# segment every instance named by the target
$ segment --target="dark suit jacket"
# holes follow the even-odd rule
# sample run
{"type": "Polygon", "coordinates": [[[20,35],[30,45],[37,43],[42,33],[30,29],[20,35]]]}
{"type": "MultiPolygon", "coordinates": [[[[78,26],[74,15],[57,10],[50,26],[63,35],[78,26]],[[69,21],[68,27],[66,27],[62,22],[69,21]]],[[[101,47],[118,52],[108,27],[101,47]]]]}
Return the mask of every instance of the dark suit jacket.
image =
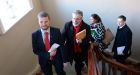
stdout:
{"type": "MultiPolygon", "coordinates": [[[[63,42],[65,42],[64,47],[64,55],[65,59],[64,62],[71,62],[73,60],[74,52],[74,28],[72,24],[72,21],[66,23],[62,32],[63,42]]],[[[81,53],[82,56],[81,57],[84,61],[87,57],[87,53],[88,51],[90,38],[91,34],[90,30],[90,26],[86,24],[86,23],[82,21],[82,24],[80,30],[81,31],[84,29],[86,29],[86,37],[83,39],[81,44],[80,45],[80,46],[82,50],[82,55],[81,53]]]]}
{"type": "Polygon", "coordinates": [[[132,37],[132,33],[130,29],[126,24],[123,28],[119,29],[119,27],[118,27],[115,39],[113,47],[113,49],[112,49],[114,53],[114,57],[118,57],[117,51],[117,47],[124,46],[125,46],[124,52],[123,50],[124,55],[121,55],[126,58],[131,55],[131,51],[132,37]]]}
{"type": "MultiPolygon", "coordinates": [[[[39,58],[39,62],[42,62],[44,60],[49,60],[50,56],[50,53],[45,51],[45,45],[43,41],[42,32],[41,34],[41,29],[38,29],[38,30],[32,33],[32,44],[33,52],[37,55],[38,55],[39,58]]],[[[57,50],[56,57],[55,55],[54,60],[60,61],[64,61],[62,59],[62,45],[61,47],[62,43],[61,39],[62,41],[62,37],[59,29],[52,27],[50,27],[50,45],[53,45],[55,43],[60,44],[60,46],[57,50]]]]}

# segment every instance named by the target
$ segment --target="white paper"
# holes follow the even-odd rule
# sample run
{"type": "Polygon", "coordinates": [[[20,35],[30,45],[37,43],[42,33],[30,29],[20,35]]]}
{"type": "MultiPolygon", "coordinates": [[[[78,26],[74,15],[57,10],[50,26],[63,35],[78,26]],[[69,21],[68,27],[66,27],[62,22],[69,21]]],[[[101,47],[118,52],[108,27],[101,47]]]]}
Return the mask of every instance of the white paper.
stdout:
{"type": "Polygon", "coordinates": [[[57,49],[60,45],[56,43],[54,43],[51,47],[49,51],[47,52],[51,52],[57,50],[57,49]]]}
{"type": "Polygon", "coordinates": [[[125,46],[120,46],[122,47],[117,47],[117,54],[119,55],[123,55],[123,52],[125,48],[125,46]]]}

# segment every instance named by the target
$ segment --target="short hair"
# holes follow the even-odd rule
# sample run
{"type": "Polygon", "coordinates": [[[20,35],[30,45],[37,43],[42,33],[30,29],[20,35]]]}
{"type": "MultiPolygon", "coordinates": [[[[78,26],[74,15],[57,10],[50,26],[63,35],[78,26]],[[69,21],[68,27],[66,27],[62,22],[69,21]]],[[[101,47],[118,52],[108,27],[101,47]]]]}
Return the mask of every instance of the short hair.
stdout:
{"type": "Polygon", "coordinates": [[[80,10],[76,10],[72,13],[74,14],[78,14],[82,16],[83,18],[83,12],[80,10]]]}
{"type": "Polygon", "coordinates": [[[125,21],[126,21],[126,17],[123,15],[121,15],[117,18],[120,18],[124,20],[125,21]]]}
{"type": "Polygon", "coordinates": [[[40,18],[44,17],[48,17],[50,20],[50,18],[49,14],[44,11],[42,11],[38,13],[37,17],[39,18],[42,17],[40,18]]]}
{"type": "Polygon", "coordinates": [[[95,19],[97,22],[97,23],[102,22],[100,17],[98,16],[100,15],[95,14],[91,14],[91,17],[95,19]]]}

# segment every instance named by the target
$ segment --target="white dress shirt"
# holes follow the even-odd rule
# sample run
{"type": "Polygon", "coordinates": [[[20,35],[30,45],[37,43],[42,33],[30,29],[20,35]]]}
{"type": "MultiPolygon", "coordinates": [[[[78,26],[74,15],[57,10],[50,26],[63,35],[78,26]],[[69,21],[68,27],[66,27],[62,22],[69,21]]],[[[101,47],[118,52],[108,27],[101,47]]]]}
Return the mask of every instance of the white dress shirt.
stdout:
{"type": "Polygon", "coordinates": [[[50,42],[50,28],[49,28],[46,30],[41,29],[42,37],[43,37],[43,41],[45,44],[45,32],[48,32],[48,38],[50,42]]]}

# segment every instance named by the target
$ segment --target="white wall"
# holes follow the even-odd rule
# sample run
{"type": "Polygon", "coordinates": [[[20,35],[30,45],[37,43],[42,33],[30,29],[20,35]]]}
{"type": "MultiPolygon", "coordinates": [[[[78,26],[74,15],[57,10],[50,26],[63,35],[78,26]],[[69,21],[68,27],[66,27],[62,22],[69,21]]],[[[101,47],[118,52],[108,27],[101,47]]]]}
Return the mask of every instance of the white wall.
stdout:
{"type": "Polygon", "coordinates": [[[33,6],[34,6],[33,10],[32,10],[25,16],[14,26],[5,34],[1,36],[0,37],[0,75],[26,75],[30,73],[36,66],[37,61],[35,56],[32,51],[31,40],[31,34],[37,27],[38,29],[38,23],[36,15],[37,15],[37,14],[41,9],[42,8],[40,4],[39,0],[32,0],[33,2],[33,6]]]}
{"type": "Polygon", "coordinates": [[[117,29],[116,20],[118,16],[123,14],[124,15],[127,17],[127,22],[128,26],[132,29],[133,35],[133,40],[132,53],[132,57],[138,60],[140,60],[140,57],[137,56],[140,54],[140,46],[139,48],[140,43],[139,41],[140,35],[139,37],[140,29],[139,31],[140,25],[140,20],[139,22],[140,16],[140,8],[139,10],[140,4],[139,6],[140,0],[41,0],[41,4],[42,3],[45,10],[51,15],[52,21],[52,25],[53,25],[62,29],[64,25],[64,23],[70,20],[71,20],[71,14],[74,10],[79,9],[83,11],[84,13],[84,19],[89,25],[89,18],[91,13],[95,13],[99,14],[102,19],[103,22],[105,26],[110,28],[113,32],[115,35],[117,29]]]}

